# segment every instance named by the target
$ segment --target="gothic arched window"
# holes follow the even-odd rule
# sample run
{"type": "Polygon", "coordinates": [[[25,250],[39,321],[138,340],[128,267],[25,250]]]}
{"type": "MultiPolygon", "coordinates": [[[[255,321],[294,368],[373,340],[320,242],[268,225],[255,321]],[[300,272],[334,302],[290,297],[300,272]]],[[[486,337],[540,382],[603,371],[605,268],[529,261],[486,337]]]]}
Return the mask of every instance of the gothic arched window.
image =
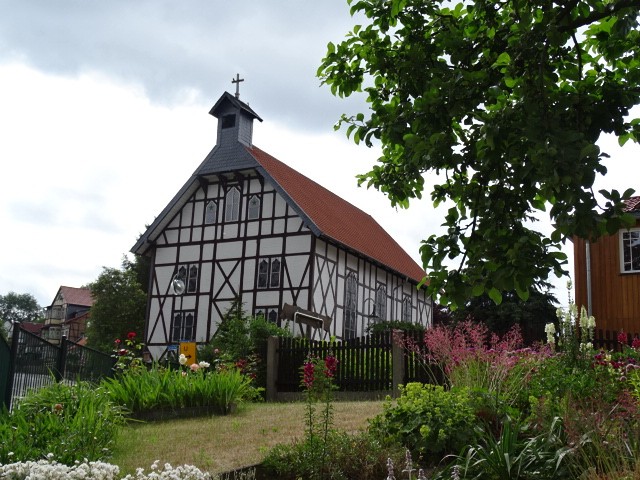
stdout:
{"type": "Polygon", "coordinates": [[[236,221],[239,219],[240,203],[240,192],[237,187],[233,187],[226,193],[225,216],[225,221],[229,222],[232,221],[236,221]]]}

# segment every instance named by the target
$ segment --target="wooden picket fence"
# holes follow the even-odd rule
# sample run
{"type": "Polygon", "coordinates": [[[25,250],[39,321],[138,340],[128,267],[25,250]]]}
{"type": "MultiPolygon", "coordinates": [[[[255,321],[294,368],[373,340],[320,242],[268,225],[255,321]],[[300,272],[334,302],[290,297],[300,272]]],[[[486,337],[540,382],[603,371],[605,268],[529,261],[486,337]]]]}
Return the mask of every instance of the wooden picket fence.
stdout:
{"type": "MultiPolygon", "coordinates": [[[[308,358],[325,358],[329,355],[334,356],[338,361],[335,377],[335,384],[340,392],[392,392],[395,386],[413,381],[430,382],[433,377],[419,355],[407,354],[402,347],[394,343],[392,331],[341,341],[332,342],[311,340],[303,338],[278,338],[277,343],[277,371],[275,384],[278,392],[301,392],[301,369],[308,358]]],[[[403,334],[415,337],[415,341],[421,343],[422,335],[415,332],[403,334]]]]}

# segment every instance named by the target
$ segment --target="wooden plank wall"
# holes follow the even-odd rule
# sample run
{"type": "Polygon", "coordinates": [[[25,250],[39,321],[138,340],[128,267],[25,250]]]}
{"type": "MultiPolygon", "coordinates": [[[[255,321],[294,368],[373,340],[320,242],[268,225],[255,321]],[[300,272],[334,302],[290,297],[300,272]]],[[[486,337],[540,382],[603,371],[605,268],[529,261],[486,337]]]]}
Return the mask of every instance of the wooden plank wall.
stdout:
{"type": "MultiPolygon", "coordinates": [[[[619,234],[603,237],[591,243],[592,311],[596,321],[596,328],[617,332],[621,330],[628,332],[635,332],[640,331],[640,273],[622,274],[620,268],[619,234]]],[[[574,239],[574,256],[575,272],[574,276],[575,296],[575,303],[579,306],[587,306],[585,240],[574,239]]]]}

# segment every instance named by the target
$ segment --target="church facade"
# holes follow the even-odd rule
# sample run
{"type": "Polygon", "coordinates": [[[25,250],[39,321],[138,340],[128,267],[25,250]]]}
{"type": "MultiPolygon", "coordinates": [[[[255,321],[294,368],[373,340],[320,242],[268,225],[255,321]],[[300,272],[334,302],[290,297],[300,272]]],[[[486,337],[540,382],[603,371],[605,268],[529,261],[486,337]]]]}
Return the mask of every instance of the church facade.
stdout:
{"type": "Polygon", "coordinates": [[[402,320],[429,326],[432,320],[432,301],[418,285],[425,273],[372,217],[252,144],[253,122],[261,118],[246,104],[226,91],[209,112],[218,119],[217,144],[184,185],[132,248],[133,253],[152,257],[145,342],[154,359],[163,356],[170,346],[183,342],[206,343],[212,338],[223,316],[235,299],[240,299],[249,315],[260,315],[280,325],[289,324],[295,333],[347,339],[362,335],[371,323],[392,320],[402,320]]]}

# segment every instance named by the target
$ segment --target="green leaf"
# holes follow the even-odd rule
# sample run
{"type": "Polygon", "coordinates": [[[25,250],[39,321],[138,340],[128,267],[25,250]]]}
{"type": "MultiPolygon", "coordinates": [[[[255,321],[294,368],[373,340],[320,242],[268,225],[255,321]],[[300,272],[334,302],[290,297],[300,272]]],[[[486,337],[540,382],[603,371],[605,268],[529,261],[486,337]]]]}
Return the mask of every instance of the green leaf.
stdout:
{"type": "Polygon", "coordinates": [[[489,297],[494,301],[494,303],[498,305],[502,303],[502,295],[500,291],[494,287],[492,287],[488,292],[489,297]]]}

